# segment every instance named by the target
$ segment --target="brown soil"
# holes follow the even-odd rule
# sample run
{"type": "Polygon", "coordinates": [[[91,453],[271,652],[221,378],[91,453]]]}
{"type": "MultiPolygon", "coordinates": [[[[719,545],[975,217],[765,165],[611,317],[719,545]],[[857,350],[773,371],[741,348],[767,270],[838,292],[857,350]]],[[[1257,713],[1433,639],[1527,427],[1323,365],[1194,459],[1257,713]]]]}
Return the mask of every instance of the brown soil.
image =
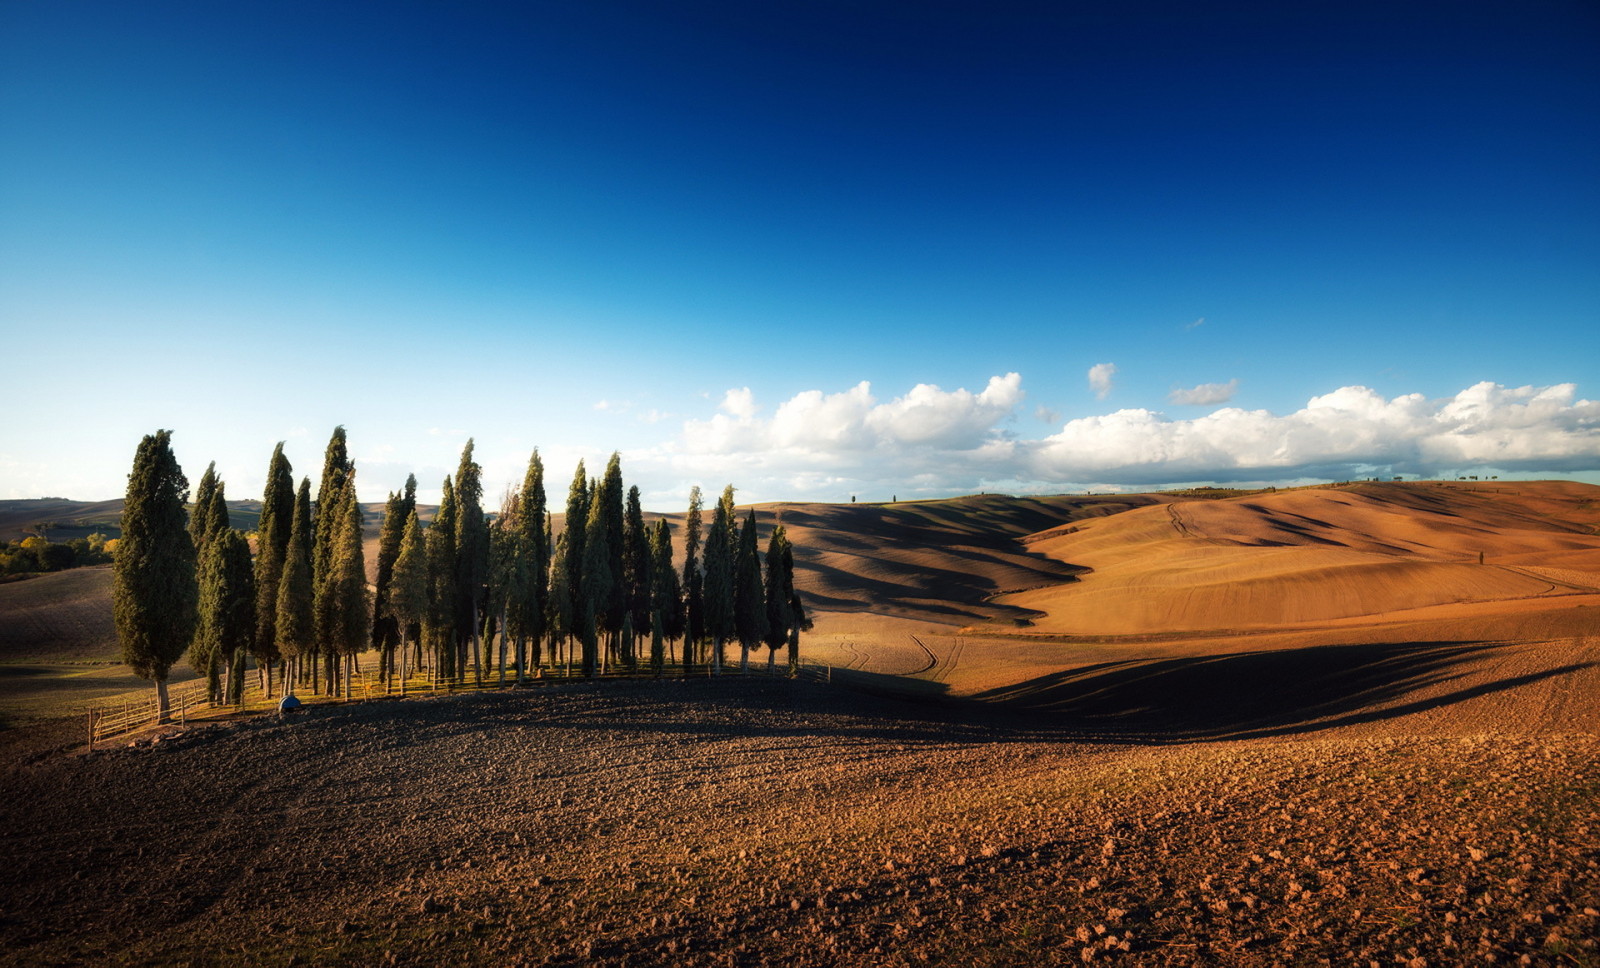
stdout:
{"type": "Polygon", "coordinates": [[[1600,964],[1600,598],[1594,588],[1596,488],[1518,485],[1519,493],[1467,487],[1340,488],[1177,503],[987,499],[860,507],[784,506],[782,516],[801,546],[801,584],[819,610],[805,677],[545,683],[484,695],[318,707],[295,717],[198,726],[87,755],[73,723],[0,731],[1,964],[969,965],[1600,964]],[[1153,626],[1138,611],[1153,606],[1170,618],[1153,626]]]}

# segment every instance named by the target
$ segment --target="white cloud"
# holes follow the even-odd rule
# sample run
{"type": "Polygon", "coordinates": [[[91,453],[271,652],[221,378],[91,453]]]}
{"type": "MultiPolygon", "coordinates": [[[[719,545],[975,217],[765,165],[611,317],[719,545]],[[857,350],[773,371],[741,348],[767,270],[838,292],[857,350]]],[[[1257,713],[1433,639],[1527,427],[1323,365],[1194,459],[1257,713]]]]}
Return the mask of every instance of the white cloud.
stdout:
{"type": "Polygon", "coordinates": [[[1059,411],[1040,405],[1036,409],[1034,414],[1035,418],[1047,424],[1057,424],[1061,419],[1061,415],[1059,411]]]}
{"type": "Polygon", "coordinates": [[[1239,382],[1236,378],[1224,383],[1213,383],[1201,384],[1189,389],[1177,388],[1170,392],[1168,401],[1174,404],[1196,406],[1213,405],[1229,401],[1236,394],[1239,382]]]}
{"type": "Polygon", "coordinates": [[[1192,330],[1199,327],[1205,323],[1205,317],[1200,317],[1185,326],[1185,330],[1192,330]]]}
{"type": "Polygon", "coordinates": [[[1087,374],[1088,383],[1098,399],[1106,399],[1113,387],[1113,378],[1118,368],[1112,363],[1099,363],[1090,367],[1087,374]]]}
{"type": "Polygon", "coordinates": [[[727,390],[722,403],[719,408],[736,418],[747,419],[753,416],[756,411],[753,394],[749,387],[727,390]]]}
{"type": "Polygon", "coordinates": [[[1237,481],[1285,483],[1405,473],[1437,476],[1463,469],[1491,467],[1507,472],[1575,472],[1600,470],[1600,403],[1576,398],[1575,385],[1510,388],[1485,382],[1438,401],[1414,393],[1388,398],[1364,386],[1343,387],[1312,398],[1300,409],[1283,414],[1227,406],[1193,419],[1176,419],[1155,410],[1130,408],[1072,419],[1044,438],[1026,439],[1006,430],[1025,398],[1019,374],[992,377],[981,393],[919,385],[887,402],[878,399],[867,382],[833,394],[814,389],[795,395],[763,418],[743,389],[724,397],[723,412],[685,423],[678,439],[626,458],[653,479],[697,482],[712,488],[733,480],[748,499],[840,499],[854,492],[866,499],[949,494],[982,490],[1041,493],[1237,481]]]}

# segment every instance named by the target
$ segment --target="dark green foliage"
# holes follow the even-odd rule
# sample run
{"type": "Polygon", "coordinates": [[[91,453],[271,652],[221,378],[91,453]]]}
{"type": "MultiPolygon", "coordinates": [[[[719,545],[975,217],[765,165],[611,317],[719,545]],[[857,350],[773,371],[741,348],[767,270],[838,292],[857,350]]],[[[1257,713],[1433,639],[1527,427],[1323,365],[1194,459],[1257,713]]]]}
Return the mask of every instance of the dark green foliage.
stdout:
{"type": "Polygon", "coordinates": [[[664,670],[666,660],[662,619],[660,612],[653,612],[650,657],[650,664],[653,673],[659,677],[664,670]]]}
{"type": "Polygon", "coordinates": [[[283,454],[283,441],[276,445],[269,465],[258,527],[258,544],[255,565],[257,627],[254,648],[257,658],[265,663],[280,657],[276,634],[277,598],[293,524],[295,501],[295,489],[290,464],[283,454]]]}
{"type": "Polygon", "coordinates": [[[422,626],[428,648],[437,655],[439,674],[444,679],[453,679],[456,674],[455,618],[456,614],[456,528],[457,508],[451,479],[446,477],[442,484],[443,493],[440,506],[431,525],[425,533],[428,557],[429,593],[428,617],[422,626]]]}
{"type": "Polygon", "coordinates": [[[568,583],[569,570],[567,564],[569,538],[577,529],[568,527],[555,541],[550,567],[550,581],[545,607],[546,630],[552,649],[551,661],[557,661],[556,644],[567,642],[576,632],[574,614],[572,604],[574,597],[568,583]]]}
{"type": "Polygon", "coordinates": [[[474,441],[469,438],[462,452],[455,479],[454,494],[457,508],[456,535],[455,631],[458,646],[464,658],[467,645],[471,643],[476,664],[481,617],[488,578],[490,553],[488,527],[482,505],[481,467],[473,460],[474,441]]]}
{"type": "MultiPolygon", "coordinates": [[[[201,555],[211,534],[217,530],[218,524],[215,518],[215,495],[218,485],[218,479],[215,470],[215,462],[211,462],[197,485],[193,507],[189,519],[189,535],[196,550],[197,558],[201,555]]],[[[222,524],[226,525],[225,515],[222,524]]]]}
{"type": "Polygon", "coordinates": [[[314,596],[312,550],[313,529],[309,480],[303,478],[299,488],[290,525],[290,539],[287,545],[275,608],[275,637],[278,648],[285,659],[297,659],[315,652],[314,596]]]}
{"type": "Polygon", "coordinates": [[[565,540],[564,564],[565,568],[564,586],[568,597],[565,607],[567,622],[566,631],[568,635],[581,635],[585,605],[583,600],[584,588],[583,575],[585,543],[589,513],[589,486],[584,463],[580,458],[570,486],[565,512],[563,536],[565,540]]]}
{"type": "Polygon", "coordinates": [[[683,663],[686,671],[691,667],[695,647],[704,640],[706,633],[704,609],[704,577],[700,555],[702,528],[702,498],[700,489],[696,484],[691,491],[690,502],[685,521],[685,562],[683,572],[682,592],[684,601],[683,663]]]}
{"type": "Polygon", "coordinates": [[[652,625],[658,625],[666,640],[675,641],[683,637],[685,630],[685,614],[678,574],[673,563],[674,558],[670,528],[664,518],[658,520],[655,527],[651,529],[650,548],[652,567],[651,590],[652,625]]]}
{"type": "MultiPolygon", "coordinates": [[[[624,566],[625,530],[624,495],[619,453],[613,452],[596,492],[596,502],[602,514],[604,551],[608,580],[593,585],[599,628],[613,638],[621,631],[628,605],[628,574],[624,566]]],[[[593,557],[587,546],[595,541],[591,530],[586,536],[586,565],[593,557]]]]}
{"type": "Polygon", "coordinates": [[[312,542],[313,580],[318,589],[325,580],[333,552],[333,546],[339,524],[338,504],[352,466],[348,456],[345,428],[341,425],[335,428],[325,451],[325,457],[314,514],[315,529],[312,542]]]}
{"type": "Polygon", "coordinates": [[[517,550],[524,563],[520,573],[524,586],[512,600],[514,604],[509,617],[517,643],[518,669],[523,669],[525,646],[531,641],[533,666],[541,665],[541,642],[546,633],[547,591],[550,579],[551,554],[547,500],[544,482],[544,467],[536,449],[531,456],[518,501],[514,527],[517,537],[517,550]]]}
{"type": "Polygon", "coordinates": [[[718,502],[707,537],[704,553],[704,606],[706,633],[713,643],[712,662],[719,672],[724,659],[723,644],[737,635],[735,558],[737,549],[738,529],[733,503],[733,487],[729,485],[718,502]]]}
{"type": "MultiPolygon", "coordinates": [[[[209,536],[199,569],[199,630],[190,652],[190,663],[196,671],[203,674],[220,665],[228,665],[230,692],[242,675],[242,666],[234,661],[236,656],[253,648],[256,628],[254,570],[247,539],[237,530],[226,528],[209,536]]],[[[223,697],[213,694],[214,701],[223,697]]]]}
{"type": "Polygon", "coordinates": [[[624,517],[622,569],[626,584],[624,591],[627,603],[627,613],[635,630],[647,629],[650,624],[652,573],[652,561],[650,551],[650,533],[644,522],[638,486],[628,488],[624,517]]]}
{"type": "Polygon", "coordinates": [[[209,511],[207,515],[207,525],[206,540],[222,531],[230,529],[231,525],[227,508],[224,483],[219,477],[211,497],[209,511]]]}
{"type": "Polygon", "coordinates": [[[788,666],[791,674],[798,671],[798,638],[800,631],[811,629],[811,622],[807,618],[798,593],[794,586],[794,569],[793,548],[787,537],[785,529],[780,523],[775,529],[769,543],[767,553],[767,576],[765,588],[769,628],[765,640],[769,648],[769,670],[774,663],[777,648],[788,645],[788,666]]]}
{"type": "Polygon", "coordinates": [[[123,661],[141,678],[156,681],[163,708],[165,704],[164,684],[170,668],[192,639],[197,620],[196,559],[184,507],[188,483],[170,448],[170,431],[163,430],[145,437],[139,446],[129,479],[113,570],[113,599],[114,619],[121,644],[123,661]]]}
{"type": "Polygon", "coordinates": [[[390,493],[387,502],[379,540],[374,597],[374,618],[371,644],[380,652],[385,664],[400,640],[400,629],[387,607],[387,599],[406,524],[415,506],[416,481],[414,475],[408,475],[403,493],[390,493]]]}
{"type": "Polygon", "coordinates": [[[406,519],[385,602],[387,616],[401,630],[421,623],[428,611],[428,559],[421,526],[413,506],[406,519]]]}
{"type": "Polygon", "coordinates": [[[593,675],[597,672],[598,658],[594,651],[597,646],[597,636],[603,627],[601,623],[601,606],[612,600],[616,580],[612,567],[606,532],[606,510],[603,502],[597,500],[591,505],[584,535],[584,558],[581,574],[583,584],[580,593],[585,624],[584,659],[584,674],[593,675]]]}
{"type": "Polygon", "coordinates": [[[757,539],[757,523],[755,511],[751,508],[745,525],[740,530],[735,559],[735,615],[736,633],[741,645],[741,667],[747,667],[749,651],[763,643],[768,631],[768,619],[757,539]]]}
{"type": "Polygon", "coordinates": [[[362,515],[356,495],[355,475],[352,469],[340,500],[340,526],[336,532],[325,590],[326,610],[322,613],[329,623],[324,640],[336,654],[348,656],[358,654],[369,645],[371,607],[367,588],[362,537],[362,515]]]}

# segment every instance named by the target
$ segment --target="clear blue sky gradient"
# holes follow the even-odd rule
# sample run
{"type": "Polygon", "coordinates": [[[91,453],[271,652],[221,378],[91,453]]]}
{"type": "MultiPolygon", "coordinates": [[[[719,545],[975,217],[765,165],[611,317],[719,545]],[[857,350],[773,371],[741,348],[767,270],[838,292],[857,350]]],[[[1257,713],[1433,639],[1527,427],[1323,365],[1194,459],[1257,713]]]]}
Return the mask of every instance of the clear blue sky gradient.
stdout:
{"type": "MultiPolygon", "coordinates": [[[[346,424],[370,500],[416,471],[430,493],[471,433],[496,488],[540,445],[563,489],[575,457],[621,449],[654,504],[677,507],[690,482],[717,488],[735,470],[749,499],[867,497],[913,471],[843,461],[827,480],[796,484],[796,453],[718,453],[700,463],[682,445],[685,421],[710,421],[726,389],[750,387],[765,416],[801,391],[843,392],[865,379],[883,402],[925,383],[980,392],[991,377],[1018,371],[1026,396],[989,433],[1036,442],[1071,420],[1142,408],[1184,421],[1217,409],[1172,403],[1171,390],[1238,380],[1229,406],[1286,415],[1345,385],[1442,400],[1483,381],[1511,387],[1576,384],[1576,399],[1600,397],[1600,16],[1594,3],[608,3],[510,4],[80,3],[0,3],[0,309],[12,406],[0,436],[0,497],[117,497],[140,435],[168,426],[192,480],[214,458],[236,497],[256,497],[273,442],[287,437],[297,472],[315,475],[332,425],[346,424]],[[1102,361],[1117,365],[1114,388],[1098,397],[1084,374],[1102,361]]],[[[1573,416],[1566,456],[1518,472],[1593,477],[1600,464],[1600,424],[1573,416]]],[[[954,493],[1011,480],[968,459],[895,488],[904,494],[954,493]]],[[[1128,482],[1080,476],[1016,479],[1019,490],[1128,482]]]]}

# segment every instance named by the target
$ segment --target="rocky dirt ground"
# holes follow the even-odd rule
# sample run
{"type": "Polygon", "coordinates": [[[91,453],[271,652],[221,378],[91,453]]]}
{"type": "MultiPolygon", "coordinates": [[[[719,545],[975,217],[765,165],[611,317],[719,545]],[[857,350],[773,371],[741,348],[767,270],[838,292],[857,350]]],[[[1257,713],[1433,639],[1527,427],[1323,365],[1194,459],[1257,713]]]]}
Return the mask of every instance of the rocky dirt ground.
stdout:
{"type": "Polygon", "coordinates": [[[718,680],[569,683],[460,697],[315,708],[296,718],[189,727],[159,739],[85,754],[73,724],[0,733],[4,796],[0,801],[0,963],[17,965],[156,964],[910,965],[937,964],[1337,965],[1600,964],[1600,750],[1593,735],[1380,735],[1329,730],[1288,737],[1176,744],[1103,742],[1055,734],[1030,717],[958,705],[913,705],[815,681],[728,677],[718,680]]]}

